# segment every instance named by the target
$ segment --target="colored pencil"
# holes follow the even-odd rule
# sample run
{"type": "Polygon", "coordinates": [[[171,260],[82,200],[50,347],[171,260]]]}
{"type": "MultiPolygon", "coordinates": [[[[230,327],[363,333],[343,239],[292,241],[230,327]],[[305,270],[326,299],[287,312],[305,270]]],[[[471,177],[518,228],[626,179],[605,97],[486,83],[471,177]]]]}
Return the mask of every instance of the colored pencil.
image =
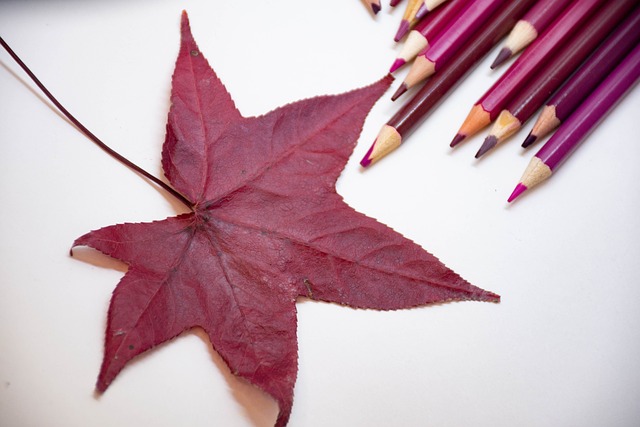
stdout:
{"type": "Polygon", "coordinates": [[[390,0],[390,6],[393,7],[397,6],[402,0],[390,0]]]}
{"type": "Polygon", "coordinates": [[[444,98],[474,67],[509,31],[536,0],[519,0],[508,3],[475,37],[468,40],[466,44],[453,59],[437,74],[424,85],[382,128],[373,144],[361,161],[361,166],[366,167],[382,158],[400,145],[418,126],[423,120],[444,98]]]}
{"type": "Polygon", "coordinates": [[[398,56],[391,67],[390,72],[392,73],[408,62],[412,61],[421,51],[429,46],[429,41],[438,35],[458,14],[462,8],[469,0],[451,0],[450,2],[438,8],[433,12],[424,17],[408,35],[406,40],[398,56]]]}
{"type": "Polygon", "coordinates": [[[366,2],[369,7],[374,14],[377,14],[381,9],[381,5],[380,0],[366,0],[366,2]]]}
{"type": "Polygon", "coordinates": [[[521,20],[517,22],[513,29],[508,36],[503,47],[490,67],[493,69],[507,60],[533,42],[569,4],[571,0],[539,0],[525,15],[521,20]]]}
{"type": "MultiPolygon", "coordinates": [[[[510,136],[519,131],[524,124],[543,104],[549,97],[580,65],[623,19],[633,6],[633,2],[615,1],[606,4],[574,35],[568,43],[563,46],[545,66],[545,72],[539,73],[531,79],[526,87],[510,101],[506,109],[502,110],[476,156],[477,159],[506,140],[510,136]]],[[[633,22],[637,25],[640,19],[636,18],[633,22]]]]}
{"type": "Polygon", "coordinates": [[[410,0],[408,2],[403,16],[401,22],[394,39],[397,42],[401,40],[404,36],[412,27],[416,23],[416,19],[415,17],[421,3],[421,0],[410,0]]]}
{"type": "Polygon", "coordinates": [[[634,11],[597,50],[553,96],[543,108],[532,130],[522,145],[525,149],[539,139],[544,137],[558,127],[611,71],[640,40],[640,11],[637,6],[634,11]]]}
{"type": "Polygon", "coordinates": [[[630,53],[567,120],[531,160],[521,179],[508,199],[510,203],[527,190],[537,185],[550,177],[556,170],[574,151],[588,135],[603,119],[608,112],[612,109],[640,78],[640,44],[630,53]]]}
{"type": "Polygon", "coordinates": [[[404,81],[392,97],[395,100],[413,86],[421,82],[432,75],[451,59],[465,43],[505,2],[505,0],[476,0],[467,3],[453,21],[436,37],[431,45],[416,57],[404,81]]]}
{"type": "Polygon", "coordinates": [[[440,5],[449,0],[424,0],[419,7],[416,15],[416,19],[420,20],[425,16],[436,9],[440,5]]]}
{"type": "Polygon", "coordinates": [[[544,65],[552,56],[571,36],[606,0],[582,0],[575,2],[562,12],[560,17],[526,50],[519,57],[507,70],[477,102],[473,107],[450,145],[453,147],[468,137],[476,133],[491,123],[512,98],[522,89],[535,73],[543,71],[544,65]]]}

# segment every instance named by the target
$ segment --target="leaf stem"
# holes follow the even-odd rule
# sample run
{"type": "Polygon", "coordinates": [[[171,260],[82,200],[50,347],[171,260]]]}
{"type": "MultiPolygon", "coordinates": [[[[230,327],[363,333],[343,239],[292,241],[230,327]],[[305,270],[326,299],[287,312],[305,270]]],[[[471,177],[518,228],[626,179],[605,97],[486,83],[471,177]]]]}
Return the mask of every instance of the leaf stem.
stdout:
{"type": "Polygon", "coordinates": [[[0,43],[4,48],[48,98],[60,111],[65,117],[69,120],[86,136],[99,147],[121,163],[153,182],[165,190],[181,202],[191,210],[193,210],[193,203],[166,183],[143,169],[127,159],[117,152],[110,148],[80,122],[56,99],[4,40],[0,35],[0,43]]]}

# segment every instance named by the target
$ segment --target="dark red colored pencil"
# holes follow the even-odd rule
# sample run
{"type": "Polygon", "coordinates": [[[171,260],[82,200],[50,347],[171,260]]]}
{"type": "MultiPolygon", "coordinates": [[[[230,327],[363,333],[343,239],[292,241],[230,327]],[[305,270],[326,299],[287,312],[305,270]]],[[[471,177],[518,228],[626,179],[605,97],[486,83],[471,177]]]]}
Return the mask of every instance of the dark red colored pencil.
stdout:
{"type": "Polygon", "coordinates": [[[566,120],[579,105],[625,56],[632,48],[640,42],[640,7],[636,7],[634,11],[602,44],[552,97],[543,108],[532,130],[521,146],[527,147],[550,133],[566,120]]]}
{"type": "Polygon", "coordinates": [[[384,125],[375,141],[361,162],[362,167],[366,167],[383,157],[399,146],[422,121],[432,109],[436,107],[444,98],[474,67],[513,26],[536,0],[517,0],[509,3],[495,15],[488,25],[484,28],[461,49],[456,57],[431,79],[384,125]]]}
{"type": "MultiPolygon", "coordinates": [[[[510,101],[506,109],[502,110],[489,134],[475,157],[480,157],[521,129],[524,124],[543,104],[549,97],[580,65],[623,19],[632,7],[632,2],[615,1],[606,4],[563,46],[545,66],[545,72],[538,73],[516,97],[510,101]]],[[[640,19],[634,19],[636,26],[640,19]]]]}
{"type": "Polygon", "coordinates": [[[640,44],[630,53],[569,118],[531,160],[520,181],[507,201],[512,201],[527,190],[549,178],[552,174],[574,151],[589,134],[603,119],[606,115],[634,85],[640,77],[640,44]]]}
{"type": "MultiPolygon", "coordinates": [[[[466,138],[476,133],[491,123],[506,106],[509,101],[518,93],[537,72],[542,72],[545,64],[553,55],[572,35],[576,30],[588,20],[606,0],[582,0],[575,2],[566,9],[554,24],[525,51],[520,56],[498,80],[476,103],[463,123],[457,134],[451,143],[453,147],[466,138]]],[[[633,0],[615,0],[619,1],[635,1],[633,0]]]]}

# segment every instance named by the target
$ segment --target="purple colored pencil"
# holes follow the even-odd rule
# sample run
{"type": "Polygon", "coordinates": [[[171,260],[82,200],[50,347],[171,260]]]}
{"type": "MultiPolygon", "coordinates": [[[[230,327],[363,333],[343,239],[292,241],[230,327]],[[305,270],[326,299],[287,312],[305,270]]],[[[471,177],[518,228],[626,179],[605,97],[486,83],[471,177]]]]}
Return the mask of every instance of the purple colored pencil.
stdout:
{"type": "Polygon", "coordinates": [[[569,118],[531,160],[520,181],[507,201],[512,201],[525,191],[547,179],[575,150],[594,128],[598,126],[609,111],[613,109],[624,96],[640,78],[640,45],[638,45],[613,71],[569,118]]]}
{"type": "Polygon", "coordinates": [[[534,40],[548,27],[569,4],[571,0],[539,0],[525,15],[515,26],[507,38],[504,46],[501,50],[491,66],[492,69],[496,67],[530,44],[534,40]]]}
{"type": "MultiPolygon", "coordinates": [[[[477,159],[515,133],[519,131],[548,98],[580,65],[594,50],[629,13],[631,2],[616,1],[607,3],[578,30],[566,44],[559,49],[545,66],[545,72],[538,73],[527,84],[524,89],[511,100],[506,109],[502,110],[489,134],[476,155],[477,159]]],[[[640,8],[637,7],[630,17],[636,26],[640,21],[640,8]]]]}
{"type": "Polygon", "coordinates": [[[522,146],[527,147],[550,133],[566,120],[579,105],[631,50],[635,46],[640,42],[640,5],[633,12],[597,49],[551,98],[543,108],[532,130],[525,140],[522,146]]]}
{"type": "Polygon", "coordinates": [[[417,56],[404,81],[392,98],[396,99],[409,88],[419,83],[432,75],[452,58],[460,49],[486,22],[491,20],[492,15],[504,4],[506,0],[477,0],[466,3],[455,19],[449,23],[445,29],[436,37],[431,45],[417,56]]]}
{"type": "Polygon", "coordinates": [[[369,150],[361,161],[361,166],[366,167],[379,160],[397,148],[420,124],[427,116],[474,68],[477,64],[508,32],[536,0],[517,0],[509,3],[496,14],[491,21],[476,34],[444,68],[424,85],[383,127],[369,150]]]}
{"type": "MultiPolygon", "coordinates": [[[[475,134],[491,123],[508,104],[524,87],[531,78],[538,73],[544,72],[544,66],[558,49],[568,41],[581,25],[582,26],[607,0],[580,0],[571,4],[559,17],[500,77],[480,98],[474,105],[450,145],[455,146],[470,136],[475,134]]],[[[637,3],[637,0],[628,0],[633,3],[637,3]]]]}

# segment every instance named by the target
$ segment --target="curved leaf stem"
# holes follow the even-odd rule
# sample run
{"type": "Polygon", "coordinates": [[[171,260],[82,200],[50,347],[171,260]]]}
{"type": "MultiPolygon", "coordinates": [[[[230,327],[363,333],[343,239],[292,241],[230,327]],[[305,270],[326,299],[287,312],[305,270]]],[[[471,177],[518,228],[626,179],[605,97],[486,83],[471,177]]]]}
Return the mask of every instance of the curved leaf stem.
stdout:
{"type": "Polygon", "coordinates": [[[156,184],[165,190],[181,202],[191,210],[193,210],[193,203],[166,183],[143,169],[127,159],[117,152],[110,148],[80,122],[56,99],[4,40],[0,35],[0,43],[10,55],[21,67],[26,73],[47,97],[60,111],[69,120],[88,138],[111,156],[123,164],[156,184]]]}

